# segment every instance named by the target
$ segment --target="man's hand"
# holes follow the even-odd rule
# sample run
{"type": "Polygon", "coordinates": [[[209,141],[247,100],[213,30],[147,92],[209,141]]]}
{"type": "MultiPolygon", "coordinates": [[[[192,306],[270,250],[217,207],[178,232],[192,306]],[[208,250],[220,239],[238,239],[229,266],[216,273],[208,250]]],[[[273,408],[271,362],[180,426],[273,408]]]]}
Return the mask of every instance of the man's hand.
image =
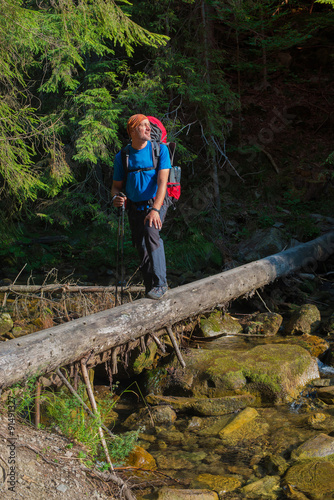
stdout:
{"type": "Polygon", "coordinates": [[[113,202],[114,207],[118,208],[123,206],[126,200],[127,199],[125,195],[123,196],[122,196],[118,194],[114,199],[113,202]]]}
{"type": "Polygon", "coordinates": [[[162,223],[160,218],[160,214],[156,211],[151,209],[147,216],[146,216],[144,220],[144,224],[146,224],[147,221],[149,223],[149,227],[152,227],[152,224],[156,229],[160,230],[162,227],[162,223]]]}

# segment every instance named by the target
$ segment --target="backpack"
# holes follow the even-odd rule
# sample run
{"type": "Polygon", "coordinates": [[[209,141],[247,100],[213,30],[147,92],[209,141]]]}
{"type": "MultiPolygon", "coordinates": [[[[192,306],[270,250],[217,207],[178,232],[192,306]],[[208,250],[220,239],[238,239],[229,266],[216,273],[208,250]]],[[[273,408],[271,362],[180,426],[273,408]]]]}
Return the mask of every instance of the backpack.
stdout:
{"type": "MultiPolygon", "coordinates": [[[[166,145],[168,149],[172,168],[170,170],[167,184],[166,201],[168,205],[173,205],[175,209],[175,203],[180,198],[181,192],[181,187],[180,183],[181,179],[181,167],[173,165],[176,146],[175,142],[167,142],[167,132],[161,121],[156,118],[151,116],[147,116],[150,122],[151,128],[151,141],[152,149],[153,167],[148,167],[140,170],[144,171],[158,168],[160,153],[160,144],[162,143],[166,145]]],[[[121,150],[122,163],[125,174],[125,184],[128,170],[129,145],[121,150]]]]}

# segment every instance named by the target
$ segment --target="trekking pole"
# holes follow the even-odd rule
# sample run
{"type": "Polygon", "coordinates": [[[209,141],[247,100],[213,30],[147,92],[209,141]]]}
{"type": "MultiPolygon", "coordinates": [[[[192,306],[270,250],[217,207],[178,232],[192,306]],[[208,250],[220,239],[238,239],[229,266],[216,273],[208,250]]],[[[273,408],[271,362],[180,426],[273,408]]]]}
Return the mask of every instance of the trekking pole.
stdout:
{"type": "MultiPolygon", "coordinates": [[[[124,202],[121,208],[121,235],[120,239],[121,247],[121,304],[123,304],[123,299],[124,289],[123,291],[124,283],[125,272],[124,267],[124,226],[125,208],[125,204],[124,202]]],[[[119,194],[124,197],[125,195],[122,193],[119,194]]]]}
{"type": "MultiPolygon", "coordinates": [[[[123,293],[124,271],[124,222],[125,204],[118,208],[118,220],[117,243],[116,268],[116,277],[115,300],[115,306],[118,302],[118,285],[121,281],[121,305],[123,302],[123,293]],[[120,251],[121,253],[121,280],[119,279],[120,277],[119,269],[120,251]]],[[[119,196],[125,197],[124,193],[119,193],[119,196]]]]}

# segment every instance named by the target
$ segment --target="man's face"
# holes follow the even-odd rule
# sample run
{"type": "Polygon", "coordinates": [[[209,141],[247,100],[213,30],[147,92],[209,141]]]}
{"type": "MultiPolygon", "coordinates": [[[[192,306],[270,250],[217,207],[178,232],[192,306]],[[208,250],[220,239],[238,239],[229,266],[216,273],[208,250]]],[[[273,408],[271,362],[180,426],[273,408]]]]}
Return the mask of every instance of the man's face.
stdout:
{"type": "Polygon", "coordinates": [[[142,141],[146,141],[151,139],[151,128],[150,123],[148,119],[144,119],[139,125],[133,132],[133,137],[142,141]]]}

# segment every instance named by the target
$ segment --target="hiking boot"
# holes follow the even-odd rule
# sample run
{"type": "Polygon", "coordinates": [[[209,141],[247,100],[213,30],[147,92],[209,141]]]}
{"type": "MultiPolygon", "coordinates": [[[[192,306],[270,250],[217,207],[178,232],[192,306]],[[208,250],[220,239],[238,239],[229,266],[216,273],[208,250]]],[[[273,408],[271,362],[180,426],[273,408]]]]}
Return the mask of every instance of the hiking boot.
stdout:
{"type": "Polygon", "coordinates": [[[159,286],[155,287],[148,292],[146,296],[149,298],[156,300],[157,300],[164,296],[168,289],[168,286],[166,285],[162,286],[159,286]]]}

